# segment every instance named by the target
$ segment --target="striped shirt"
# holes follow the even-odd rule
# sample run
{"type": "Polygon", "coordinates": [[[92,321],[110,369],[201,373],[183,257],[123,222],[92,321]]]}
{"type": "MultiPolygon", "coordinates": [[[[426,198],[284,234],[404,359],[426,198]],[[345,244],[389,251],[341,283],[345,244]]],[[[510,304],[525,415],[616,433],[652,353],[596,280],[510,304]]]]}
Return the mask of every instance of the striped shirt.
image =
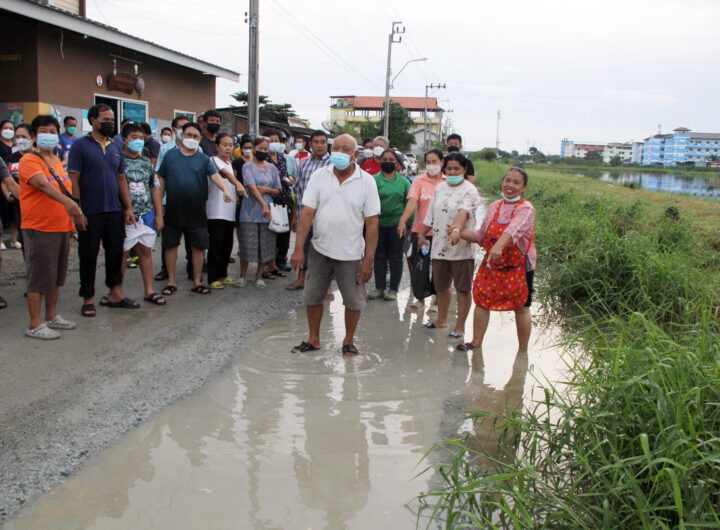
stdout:
{"type": "Polygon", "coordinates": [[[299,161],[298,179],[294,186],[298,216],[302,208],[302,198],[311,176],[316,170],[331,164],[330,158],[330,154],[328,152],[319,159],[314,156],[304,158],[303,160],[299,161]]]}

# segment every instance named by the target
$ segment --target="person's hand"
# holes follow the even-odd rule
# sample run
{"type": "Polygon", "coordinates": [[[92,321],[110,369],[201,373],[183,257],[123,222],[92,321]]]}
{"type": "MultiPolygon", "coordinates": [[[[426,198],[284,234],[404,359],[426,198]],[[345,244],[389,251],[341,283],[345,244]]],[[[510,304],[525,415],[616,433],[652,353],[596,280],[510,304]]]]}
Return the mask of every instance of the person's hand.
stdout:
{"type": "Polygon", "coordinates": [[[499,247],[497,243],[489,250],[488,255],[488,260],[491,261],[498,261],[501,259],[502,255],[504,249],[500,248],[499,247]]]}
{"type": "Polygon", "coordinates": [[[267,205],[263,205],[262,216],[262,217],[266,219],[270,219],[271,215],[269,207],[267,205]]]}
{"type": "Polygon", "coordinates": [[[358,283],[362,285],[366,284],[370,279],[372,275],[374,266],[374,260],[369,260],[365,259],[367,260],[363,260],[358,271],[357,278],[358,283]]]}
{"type": "Polygon", "coordinates": [[[126,225],[136,225],[136,219],[133,213],[132,209],[126,209],[124,212],[124,221],[126,225]]]}
{"type": "Polygon", "coordinates": [[[241,196],[248,197],[248,193],[247,192],[242,184],[238,183],[236,187],[236,189],[238,196],[241,196]]]}
{"type": "Polygon", "coordinates": [[[405,237],[407,230],[407,228],[406,223],[401,220],[398,224],[397,229],[397,233],[400,238],[405,237]]]}
{"type": "Polygon", "coordinates": [[[155,228],[157,233],[159,233],[163,230],[164,226],[164,218],[162,214],[158,215],[156,215],[155,224],[155,228]]]}
{"type": "Polygon", "coordinates": [[[299,274],[305,259],[304,252],[302,248],[296,248],[291,257],[291,265],[294,271],[299,274]]]}
{"type": "Polygon", "coordinates": [[[450,232],[449,240],[450,244],[454,246],[455,244],[456,246],[460,239],[460,233],[459,229],[455,228],[450,232]]]}
{"type": "Polygon", "coordinates": [[[8,193],[6,197],[8,203],[16,202],[15,201],[15,197],[11,194],[13,193],[8,193]]]}

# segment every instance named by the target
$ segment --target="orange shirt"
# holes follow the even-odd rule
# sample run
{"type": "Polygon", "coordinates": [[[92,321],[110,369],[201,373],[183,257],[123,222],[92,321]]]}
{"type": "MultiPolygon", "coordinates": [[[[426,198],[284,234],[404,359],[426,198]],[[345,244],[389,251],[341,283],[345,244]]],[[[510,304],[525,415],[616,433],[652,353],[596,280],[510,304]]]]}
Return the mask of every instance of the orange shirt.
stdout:
{"type": "MultiPolygon", "coordinates": [[[[28,153],[20,159],[19,166],[20,201],[21,215],[21,229],[32,229],[45,232],[68,232],[73,230],[73,224],[71,218],[62,204],[52,199],[38,189],[27,182],[30,178],[40,173],[45,175],[48,183],[54,187],[62,194],[62,191],[42,160],[36,155],[28,153]]],[[[72,184],[59,158],[53,155],[52,161],[48,162],[60,178],[68,191],[72,189],[72,184]]]]}

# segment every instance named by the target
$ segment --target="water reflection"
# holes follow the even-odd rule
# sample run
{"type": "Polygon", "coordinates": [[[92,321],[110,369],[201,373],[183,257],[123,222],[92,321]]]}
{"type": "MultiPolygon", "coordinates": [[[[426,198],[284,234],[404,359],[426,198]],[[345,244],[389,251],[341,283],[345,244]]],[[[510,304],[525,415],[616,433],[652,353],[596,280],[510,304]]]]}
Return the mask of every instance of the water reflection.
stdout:
{"type": "Polygon", "coordinates": [[[406,288],[395,303],[372,303],[361,319],[358,338],[361,356],[345,360],[339,353],[342,337],[344,309],[340,300],[331,303],[321,331],[322,350],[303,355],[290,355],[288,350],[307,330],[303,311],[268,324],[246,337],[234,364],[189,398],[174,404],[85,465],[84,469],[27,508],[20,519],[7,523],[7,529],[42,528],[158,528],[415,528],[415,504],[405,505],[437,479],[430,472],[414,478],[426,464],[420,458],[441,438],[471,432],[479,444],[490,451],[498,438],[481,422],[463,422],[468,410],[488,410],[502,414],[534,393],[526,381],[528,363],[540,366],[550,379],[560,379],[559,352],[550,346],[556,341],[552,331],[538,332],[529,355],[514,356],[515,329],[511,315],[491,319],[484,353],[458,353],[443,331],[422,328],[423,315],[404,311],[410,295],[406,288]]]}
{"type": "Polygon", "coordinates": [[[655,173],[638,171],[616,172],[597,170],[589,170],[575,174],[579,176],[594,178],[604,181],[656,191],[680,194],[686,194],[701,198],[720,199],[720,181],[715,177],[687,176],[674,173],[655,173]]]}

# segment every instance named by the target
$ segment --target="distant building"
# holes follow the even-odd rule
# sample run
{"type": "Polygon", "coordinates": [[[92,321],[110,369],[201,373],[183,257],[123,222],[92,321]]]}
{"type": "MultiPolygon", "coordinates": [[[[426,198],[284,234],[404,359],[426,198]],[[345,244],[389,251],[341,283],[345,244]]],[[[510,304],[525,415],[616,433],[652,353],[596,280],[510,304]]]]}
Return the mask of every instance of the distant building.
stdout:
{"type": "MultiPolygon", "coordinates": [[[[410,131],[416,138],[416,143],[412,148],[412,152],[417,155],[422,153],[425,137],[430,145],[442,139],[442,122],[444,110],[438,106],[437,97],[391,97],[390,100],[399,104],[408,111],[414,125],[410,131]],[[427,119],[427,134],[425,124],[427,119]]],[[[350,96],[331,96],[330,117],[328,130],[336,126],[344,126],[348,124],[359,126],[368,120],[379,123],[384,114],[384,96],[350,96]]]]}
{"type": "Polygon", "coordinates": [[[619,156],[623,163],[630,163],[632,159],[633,147],[632,143],[622,143],[614,142],[608,143],[586,142],[577,142],[571,141],[566,138],[562,140],[560,155],[562,158],[571,157],[585,158],[588,152],[598,151],[602,152],[602,156],[603,162],[608,163],[616,156],[619,156]]]}
{"type": "Polygon", "coordinates": [[[0,26],[3,30],[3,42],[0,56],[0,115],[17,123],[32,120],[37,114],[53,114],[61,120],[68,115],[76,117],[81,131],[88,132],[87,109],[98,102],[107,104],[114,110],[117,127],[123,118],[148,122],[155,131],[168,124],[176,115],[185,114],[195,119],[199,113],[215,106],[216,77],[237,81],[239,73],[209,63],[128,34],[85,17],[85,0],[3,0],[0,4],[0,26]]]}
{"type": "Polygon", "coordinates": [[[659,134],[645,139],[645,147],[642,161],[642,165],[667,167],[688,166],[694,166],[705,167],[712,157],[720,157],[720,133],[709,133],[693,132],[684,126],[674,129],[672,134],[659,134]]]}

